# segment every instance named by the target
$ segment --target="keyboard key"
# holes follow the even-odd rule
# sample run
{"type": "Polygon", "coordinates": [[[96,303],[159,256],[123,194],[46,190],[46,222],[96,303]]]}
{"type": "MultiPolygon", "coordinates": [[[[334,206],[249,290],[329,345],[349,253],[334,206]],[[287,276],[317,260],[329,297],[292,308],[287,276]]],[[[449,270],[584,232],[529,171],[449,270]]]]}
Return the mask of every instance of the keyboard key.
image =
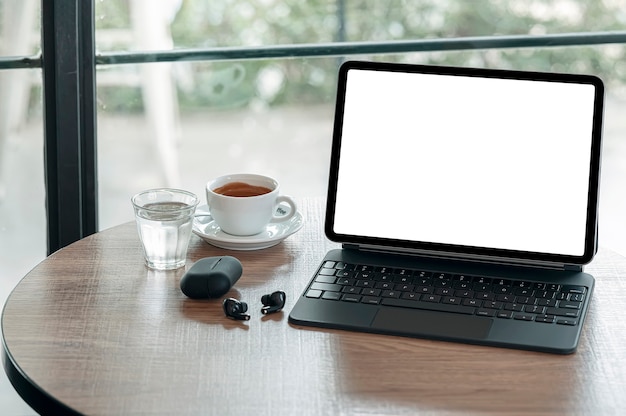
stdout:
{"type": "Polygon", "coordinates": [[[498,311],[497,310],[496,317],[506,319],[511,319],[513,316],[513,312],[504,310],[505,311],[498,311]]]}
{"type": "Polygon", "coordinates": [[[567,298],[569,294],[562,292],[555,292],[555,294],[553,298],[557,300],[567,300],[567,298]]]}
{"type": "Polygon", "coordinates": [[[337,292],[341,291],[342,287],[341,285],[335,284],[322,283],[318,282],[315,282],[311,284],[310,289],[314,290],[327,291],[333,291],[337,292]]]}
{"type": "Polygon", "coordinates": [[[483,300],[490,301],[495,300],[495,296],[493,293],[489,292],[479,292],[475,294],[475,298],[483,300]]]}
{"type": "Polygon", "coordinates": [[[371,296],[363,296],[361,299],[361,303],[364,303],[376,305],[380,303],[381,299],[382,298],[371,296]]]}
{"type": "Polygon", "coordinates": [[[323,268],[319,271],[318,275],[330,276],[334,276],[336,272],[336,269],[327,268],[323,268]]]}
{"type": "Polygon", "coordinates": [[[336,272],[336,276],[339,277],[348,278],[352,278],[354,277],[356,273],[354,271],[346,270],[340,270],[336,272]]]}
{"type": "Polygon", "coordinates": [[[567,285],[562,287],[562,292],[569,293],[585,294],[586,292],[586,287],[582,286],[577,286],[567,285]]]}
{"type": "Polygon", "coordinates": [[[471,290],[473,287],[473,285],[471,281],[454,281],[452,286],[454,289],[461,290],[471,290]]]}
{"type": "Polygon", "coordinates": [[[536,322],[547,323],[554,323],[556,318],[555,317],[554,315],[538,315],[535,319],[536,322]]]}
{"type": "Polygon", "coordinates": [[[361,293],[361,289],[357,287],[353,286],[346,286],[342,288],[341,292],[347,294],[359,294],[361,293]]]}
{"type": "Polygon", "coordinates": [[[394,288],[394,290],[409,292],[411,292],[414,290],[414,286],[410,284],[396,284],[394,288]]]}
{"type": "Polygon", "coordinates": [[[477,307],[481,307],[482,305],[482,301],[480,300],[467,298],[462,301],[463,306],[477,307]]]}
{"type": "Polygon", "coordinates": [[[551,307],[555,307],[556,305],[556,300],[554,299],[537,299],[536,302],[536,304],[543,306],[551,307]]]}
{"type": "Polygon", "coordinates": [[[555,297],[556,292],[552,291],[548,291],[542,290],[544,291],[536,291],[535,293],[535,297],[540,298],[547,299],[551,299],[555,297]]]}
{"type": "Polygon", "coordinates": [[[361,294],[365,296],[376,296],[376,297],[380,296],[381,290],[377,289],[370,288],[366,288],[362,290],[361,294]]]}
{"type": "Polygon", "coordinates": [[[480,284],[486,284],[491,285],[493,280],[491,278],[483,277],[475,277],[474,280],[475,283],[480,284]]]}
{"type": "Polygon", "coordinates": [[[333,261],[325,261],[322,267],[325,268],[335,268],[335,266],[337,262],[333,261]]]}
{"type": "Polygon", "coordinates": [[[373,279],[374,275],[374,272],[370,271],[357,271],[355,275],[356,278],[359,279],[365,279],[369,280],[373,279]]]}
{"type": "Polygon", "coordinates": [[[491,284],[480,282],[476,282],[478,283],[474,283],[472,287],[474,291],[479,292],[487,292],[491,290],[492,286],[491,284]]]}
{"type": "Polygon", "coordinates": [[[534,294],[534,290],[525,287],[523,288],[517,288],[513,290],[514,295],[519,296],[528,297],[532,297],[534,294]]]}
{"type": "Polygon", "coordinates": [[[490,309],[502,309],[503,305],[503,303],[502,302],[494,301],[484,301],[483,304],[483,308],[490,309]]]}
{"type": "Polygon", "coordinates": [[[479,309],[476,311],[476,315],[486,317],[493,317],[496,315],[496,311],[492,309],[479,309]]]}
{"type": "Polygon", "coordinates": [[[452,275],[451,275],[447,273],[435,273],[433,277],[435,281],[448,281],[452,279],[452,275]]]}
{"type": "Polygon", "coordinates": [[[584,299],[585,294],[571,293],[568,296],[567,300],[577,302],[582,302],[584,299]]]}
{"type": "Polygon", "coordinates": [[[324,292],[322,296],[321,297],[322,299],[331,300],[339,300],[341,297],[341,293],[339,292],[324,292]]]}
{"type": "Polygon", "coordinates": [[[365,265],[357,265],[359,266],[355,266],[354,270],[358,272],[372,272],[374,271],[374,267],[373,266],[365,265]]]}
{"type": "Polygon", "coordinates": [[[316,282],[327,283],[335,283],[336,278],[334,276],[330,276],[318,275],[315,279],[316,282]]]}
{"type": "Polygon", "coordinates": [[[561,301],[558,303],[559,308],[576,309],[580,309],[581,305],[581,302],[561,301]]]}
{"type": "Polygon", "coordinates": [[[454,281],[459,282],[471,283],[473,281],[473,277],[472,276],[464,275],[454,275],[453,278],[454,281]]]}
{"type": "Polygon", "coordinates": [[[410,300],[418,300],[420,299],[420,295],[418,293],[410,292],[403,292],[401,296],[399,296],[403,299],[410,300]]]}
{"type": "Polygon", "coordinates": [[[535,316],[536,315],[524,313],[517,313],[515,314],[514,314],[513,318],[517,320],[532,321],[534,320],[535,316]]]}
{"type": "Polygon", "coordinates": [[[343,294],[341,298],[342,301],[351,302],[360,302],[361,298],[361,296],[360,295],[352,294],[343,294]]]}
{"type": "Polygon", "coordinates": [[[399,298],[402,292],[394,290],[383,290],[381,294],[382,297],[389,298],[399,298]]]}
{"type": "Polygon", "coordinates": [[[374,287],[375,283],[373,281],[369,280],[357,280],[355,284],[357,287],[370,288],[374,287]]]}
{"type": "Polygon", "coordinates": [[[308,290],[305,296],[309,298],[320,298],[323,292],[320,290],[311,289],[309,290],[308,290]]]}
{"type": "Polygon", "coordinates": [[[513,303],[508,303],[504,305],[504,309],[506,310],[518,312],[522,312],[524,307],[524,305],[523,304],[513,303]]]}
{"type": "Polygon", "coordinates": [[[556,323],[562,325],[568,325],[573,326],[577,325],[578,321],[579,320],[574,319],[564,318],[560,318],[558,319],[557,319],[556,323]]]}
{"type": "Polygon", "coordinates": [[[349,265],[343,262],[337,262],[334,267],[336,269],[346,269],[346,268],[350,269],[349,265]]]}
{"type": "Polygon", "coordinates": [[[393,289],[394,284],[391,282],[379,282],[375,284],[375,288],[385,290],[389,290],[393,289]]]}
{"type": "Polygon", "coordinates": [[[415,290],[415,292],[425,294],[431,294],[434,292],[434,288],[431,286],[418,286],[415,290]]]}
{"type": "MultiPolygon", "coordinates": [[[[555,305],[557,301],[553,300],[543,299],[539,299],[539,303],[536,298],[532,297],[521,296],[517,296],[515,299],[515,303],[523,304],[527,305],[531,305],[536,304],[534,303],[540,304],[540,302],[549,303],[547,302],[552,301],[555,305]]],[[[542,306],[548,306],[544,304],[543,304],[542,306]]]]}
{"type": "Polygon", "coordinates": [[[434,284],[435,287],[440,288],[451,288],[452,286],[452,281],[443,279],[441,280],[435,279],[433,284],[434,284]]]}
{"type": "Polygon", "coordinates": [[[394,275],[393,279],[391,280],[395,283],[404,284],[411,284],[413,280],[410,276],[402,275],[394,275]]]}
{"type": "Polygon", "coordinates": [[[462,298],[458,297],[443,297],[441,301],[441,303],[448,304],[456,305],[460,305],[462,300],[462,298]]]}
{"type": "Polygon", "coordinates": [[[419,278],[415,278],[413,283],[416,285],[428,286],[432,285],[432,278],[428,277],[417,277],[419,278]]]}
{"type": "Polygon", "coordinates": [[[549,308],[546,310],[546,314],[561,316],[571,318],[578,318],[580,314],[580,311],[576,309],[556,308],[549,308]]]}
{"type": "Polygon", "coordinates": [[[501,294],[496,296],[496,300],[502,302],[514,302],[515,300],[515,296],[511,294],[501,294]]]}
{"type": "Polygon", "coordinates": [[[542,306],[536,305],[526,305],[524,308],[524,312],[531,313],[540,314],[544,314],[546,310],[546,308],[542,306]]]}
{"type": "Polygon", "coordinates": [[[429,294],[427,295],[423,295],[421,299],[422,301],[427,302],[436,303],[440,302],[441,296],[437,295],[429,294]]]}
{"type": "Polygon", "coordinates": [[[510,286],[497,285],[493,285],[492,287],[492,291],[496,294],[513,294],[513,288],[510,286]]]}
{"type": "Polygon", "coordinates": [[[453,294],[454,292],[454,290],[450,287],[446,287],[444,288],[439,288],[435,289],[434,293],[437,295],[444,296],[449,296],[453,294]]]}
{"type": "Polygon", "coordinates": [[[373,278],[374,280],[382,282],[392,282],[393,280],[393,275],[389,274],[384,274],[376,273],[373,278]]]}
{"type": "Polygon", "coordinates": [[[474,293],[472,290],[468,290],[460,289],[461,290],[456,290],[454,293],[455,296],[466,298],[472,298],[474,297],[474,293]]]}

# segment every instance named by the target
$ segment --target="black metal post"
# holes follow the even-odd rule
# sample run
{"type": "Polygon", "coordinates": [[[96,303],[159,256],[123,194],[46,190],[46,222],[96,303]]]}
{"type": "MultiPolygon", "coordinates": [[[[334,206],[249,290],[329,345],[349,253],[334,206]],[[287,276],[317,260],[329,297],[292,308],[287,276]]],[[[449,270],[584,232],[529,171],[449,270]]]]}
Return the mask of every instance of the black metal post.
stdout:
{"type": "Polygon", "coordinates": [[[96,140],[95,84],[94,0],[42,0],[42,39],[44,126],[44,148],[47,222],[48,226],[48,254],[97,231],[97,173],[96,140]]]}

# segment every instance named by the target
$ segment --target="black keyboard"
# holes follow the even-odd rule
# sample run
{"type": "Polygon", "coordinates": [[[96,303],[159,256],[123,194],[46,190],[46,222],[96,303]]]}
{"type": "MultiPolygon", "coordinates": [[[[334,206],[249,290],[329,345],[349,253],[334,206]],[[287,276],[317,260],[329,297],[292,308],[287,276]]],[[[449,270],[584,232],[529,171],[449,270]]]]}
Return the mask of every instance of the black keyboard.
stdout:
{"type": "Polygon", "coordinates": [[[500,279],[491,277],[473,276],[426,270],[396,269],[331,261],[326,261],[322,265],[306,292],[307,297],[342,302],[358,302],[367,304],[420,309],[481,316],[485,317],[529,321],[546,324],[577,325],[581,317],[582,304],[588,292],[588,287],[531,281],[500,279]]]}

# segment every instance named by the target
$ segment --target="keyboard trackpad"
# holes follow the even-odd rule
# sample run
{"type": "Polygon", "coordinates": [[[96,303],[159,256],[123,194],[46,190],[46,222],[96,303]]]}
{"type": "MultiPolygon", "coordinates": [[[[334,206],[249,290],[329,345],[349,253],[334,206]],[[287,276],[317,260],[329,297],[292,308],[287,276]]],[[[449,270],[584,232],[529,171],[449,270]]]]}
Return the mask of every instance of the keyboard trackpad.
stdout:
{"type": "Polygon", "coordinates": [[[483,339],[487,337],[492,324],[492,319],[466,315],[397,308],[380,309],[370,327],[376,329],[410,335],[448,338],[483,339]]]}

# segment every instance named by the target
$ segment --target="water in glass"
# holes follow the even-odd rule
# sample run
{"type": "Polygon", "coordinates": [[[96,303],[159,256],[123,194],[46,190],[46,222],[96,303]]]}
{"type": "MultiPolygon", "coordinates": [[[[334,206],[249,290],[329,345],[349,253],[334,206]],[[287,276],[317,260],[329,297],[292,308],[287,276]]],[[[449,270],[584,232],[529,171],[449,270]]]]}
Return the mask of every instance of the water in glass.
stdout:
{"type": "Polygon", "coordinates": [[[193,207],[181,202],[157,202],[144,205],[143,209],[137,210],[137,225],[145,254],[146,262],[149,267],[162,270],[179,268],[185,264],[187,248],[192,229],[192,215],[193,207]]]}

